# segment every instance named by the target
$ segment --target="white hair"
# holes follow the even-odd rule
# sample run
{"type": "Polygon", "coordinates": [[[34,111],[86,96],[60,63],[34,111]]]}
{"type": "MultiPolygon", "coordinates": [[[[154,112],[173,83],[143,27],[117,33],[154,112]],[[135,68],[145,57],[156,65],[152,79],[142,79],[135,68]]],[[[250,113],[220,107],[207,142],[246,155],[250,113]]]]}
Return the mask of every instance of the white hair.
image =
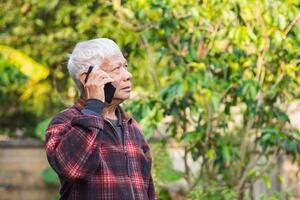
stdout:
{"type": "Polygon", "coordinates": [[[73,51],[69,56],[67,68],[75,84],[80,96],[83,89],[80,80],[79,75],[84,71],[86,71],[89,66],[92,65],[95,67],[100,67],[105,60],[119,53],[121,53],[120,49],[116,43],[112,40],[107,38],[97,38],[99,39],[94,39],[77,43],[73,51]]]}

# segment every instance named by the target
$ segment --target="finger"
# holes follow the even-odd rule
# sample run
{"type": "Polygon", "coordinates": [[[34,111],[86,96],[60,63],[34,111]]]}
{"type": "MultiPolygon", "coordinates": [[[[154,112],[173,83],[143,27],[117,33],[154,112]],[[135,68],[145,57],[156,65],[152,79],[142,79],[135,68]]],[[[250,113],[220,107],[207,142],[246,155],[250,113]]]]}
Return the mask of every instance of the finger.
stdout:
{"type": "Polygon", "coordinates": [[[104,72],[105,73],[99,74],[97,78],[99,78],[101,80],[105,78],[111,78],[108,74],[104,72]]]}
{"type": "Polygon", "coordinates": [[[103,84],[103,85],[110,82],[113,82],[114,80],[108,77],[106,78],[105,78],[101,80],[101,84],[103,84]]]}
{"type": "Polygon", "coordinates": [[[94,71],[98,74],[104,74],[108,75],[106,72],[99,67],[100,68],[98,68],[94,71]]]}
{"type": "Polygon", "coordinates": [[[106,72],[102,70],[98,67],[94,67],[89,76],[92,78],[94,78],[96,76],[106,74],[106,72]]]}
{"type": "Polygon", "coordinates": [[[105,79],[109,79],[110,77],[106,75],[100,75],[96,77],[97,82],[98,81],[101,81],[105,79]]]}

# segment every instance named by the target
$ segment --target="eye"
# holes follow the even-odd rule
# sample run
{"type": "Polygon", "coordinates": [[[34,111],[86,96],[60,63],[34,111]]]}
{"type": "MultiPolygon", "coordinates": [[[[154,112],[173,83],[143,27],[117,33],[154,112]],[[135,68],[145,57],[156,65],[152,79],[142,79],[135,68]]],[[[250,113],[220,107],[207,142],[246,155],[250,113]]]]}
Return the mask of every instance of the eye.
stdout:
{"type": "Polygon", "coordinates": [[[121,66],[117,66],[119,67],[115,67],[113,70],[113,71],[117,71],[120,70],[121,66]]]}

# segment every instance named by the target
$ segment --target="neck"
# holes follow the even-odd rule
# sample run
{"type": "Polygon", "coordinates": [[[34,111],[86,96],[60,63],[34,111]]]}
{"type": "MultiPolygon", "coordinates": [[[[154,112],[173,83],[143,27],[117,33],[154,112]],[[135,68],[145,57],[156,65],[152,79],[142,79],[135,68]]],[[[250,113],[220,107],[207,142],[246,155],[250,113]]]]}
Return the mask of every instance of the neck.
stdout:
{"type": "Polygon", "coordinates": [[[107,118],[115,120],[117,119],[116,110],[116,109],[118,105],[117,103],[112,102],[111,104],[107,104],[104,108],[103,113],[102,111],[102,116],[105,118],[107,118]]]}

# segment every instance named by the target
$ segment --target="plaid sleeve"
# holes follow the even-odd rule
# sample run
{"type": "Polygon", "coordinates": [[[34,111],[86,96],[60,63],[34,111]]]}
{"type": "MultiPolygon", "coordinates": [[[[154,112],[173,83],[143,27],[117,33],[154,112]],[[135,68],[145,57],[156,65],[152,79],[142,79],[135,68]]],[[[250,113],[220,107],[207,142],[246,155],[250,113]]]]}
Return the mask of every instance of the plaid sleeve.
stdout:
{"type": "MultiPolygon", "coordinates": [[[[136,132],[139,136],[140,139],[139,139],[141,143],[141,147],[143,151],[145,156],[150,160],[150,170],[152,167],[152,161],[151,150],[150,146],[146,140],[139,125],[136,121],[137,120],[133,119],[133,124],[137,131],[136,132]]],[[[149,182],[148,193],[149,200],[156,200],[157,198],[155,193],[155,189],[153,181],[152,173],[151,173],[149,182]]]]}
{"type": "MultiPolygon", "coordinates": [[[[149,145],[145,139],[143,135],[142,137],[142,148],[146,157],[148,157],[148,158],[151,162],[151,164],[150,165],[152,165],[152,161],[151,150],[149,145]]],[[[151,173],[149,182],[148,193],[149,200],[156,200],[156,197],[154,185],[152,175],[152,173],[151,173]]],[[[150,166],[150,170],[152,167],[150,166]]]]}
{"type": "Polygon", "coordinates": [[[150,177],[150,181],[148,190],[148,194],[149,200],[154,200],[158,199],[156,198],[154,185],[152,175],[150,177]]]}
{"type": "Polygon", "coordinates": [[[54,118],[46,130],[46,151],[48,160],[53,169],[61,176],[71,179],[82,179],[86,178],[94,172],[99,165],[100,159],[95,141],[99,132],[103,127],[103,118],[90,115],[80,115],[75,117],[67,116],[60,118],[54,118]],[[72,117],[71,121],[67,119],[72,117]]]}

